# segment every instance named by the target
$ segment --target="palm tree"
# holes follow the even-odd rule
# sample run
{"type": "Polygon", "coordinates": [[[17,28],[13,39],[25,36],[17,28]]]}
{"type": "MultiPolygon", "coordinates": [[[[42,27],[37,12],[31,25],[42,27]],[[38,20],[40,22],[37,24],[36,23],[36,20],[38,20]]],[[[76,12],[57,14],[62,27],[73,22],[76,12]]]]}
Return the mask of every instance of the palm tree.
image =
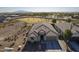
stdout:
{"type": "Polygon", "coordinates": [[[69,23],[71,23],[70,30],[66,30],[70,32],[71,32],[71,31],[73,27],[73,23],[70,21],[72,21],[69,17],[66,21],[69,23]]]}
{"type": "Polygon", "coordinates": [[[68,43],[70,38],[72,37],[72,33],[71,30],[68,29],[64,31],[66,32],[63,33],[64,40],[66,43],[67,49],[68,51],[68,47],[67,43],[68,43]]]}
{"type": "Polygon", "coordinates": [[[71,38],[72,34],[71,30],[67,29],[68,30],[65,30],[64,34],[64,38],[68,40],[69,39],[71,38]]]}

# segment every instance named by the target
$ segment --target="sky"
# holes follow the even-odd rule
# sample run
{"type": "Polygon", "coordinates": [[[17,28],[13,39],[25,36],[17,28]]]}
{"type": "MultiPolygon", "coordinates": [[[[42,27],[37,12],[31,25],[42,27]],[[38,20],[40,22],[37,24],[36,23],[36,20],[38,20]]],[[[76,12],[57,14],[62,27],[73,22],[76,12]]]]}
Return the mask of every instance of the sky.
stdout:
{"type": "Polygon", "coordinates": [[[79,12],[79,7],[0,7],[0,12],[10,12],[21,11],[34,12],[79,12]]]}

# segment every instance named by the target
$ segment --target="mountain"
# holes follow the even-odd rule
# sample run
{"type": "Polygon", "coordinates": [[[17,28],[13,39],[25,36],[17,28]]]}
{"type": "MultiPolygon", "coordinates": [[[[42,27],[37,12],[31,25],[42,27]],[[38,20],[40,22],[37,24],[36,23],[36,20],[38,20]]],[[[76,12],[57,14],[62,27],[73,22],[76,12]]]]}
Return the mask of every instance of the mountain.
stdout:
{"type": "Polygon", "coordinates": [[[13,13],[30,13],[30,11],[18,10],[13,13]]]}

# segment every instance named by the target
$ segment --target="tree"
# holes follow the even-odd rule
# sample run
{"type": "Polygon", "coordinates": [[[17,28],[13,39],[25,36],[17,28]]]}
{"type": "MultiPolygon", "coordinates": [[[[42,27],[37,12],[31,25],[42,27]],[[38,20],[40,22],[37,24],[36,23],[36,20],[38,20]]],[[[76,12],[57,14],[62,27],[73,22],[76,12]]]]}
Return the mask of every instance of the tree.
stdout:
{"type": "Polygon", "coordinates": [[[52,23],[56,23],[56,19],[54,19],[53,18],[52,23]]]}
{"type": "Polygon", "coordinates": [[[65,20],[70,23],[71,21],[70,17],[69,19],[65,20]]]}

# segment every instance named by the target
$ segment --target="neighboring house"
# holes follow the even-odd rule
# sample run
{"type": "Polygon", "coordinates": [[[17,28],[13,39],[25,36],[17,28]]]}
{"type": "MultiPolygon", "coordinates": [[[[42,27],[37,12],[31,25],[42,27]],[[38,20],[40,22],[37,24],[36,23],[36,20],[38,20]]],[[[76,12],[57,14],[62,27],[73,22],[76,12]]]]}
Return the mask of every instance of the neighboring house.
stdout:
{"type": "Polygon", "coordinates": [[[59,34],[62,35],[64,35],[62,34],[66,31],[64,30],[71,29],[71,25],[73,25],[71,23],[63,22],[58,22],[60,23],[56,23],[54,26],[54,27],[59,34]]]}
{"type": "Polygon", "coordinates": [[[71,23],[64,22],[60,23],[61,22],[54,24],[63,32],[65,32],[66,29],[70,29],[71,27],[71,23]]]}
{"type": "Polygon", "coordinates": [[[78,27],[74,25],[73,24],[72,30],[71,30],[73,34],[72,37],[69,42],[69,45],[73,52],[74,51],[78,51],[79,53],[79,27],[78,27]]]}
{"type": "Polygon", "coordinates": [[[72,51],[79,51],[79,27],[76,26],[71,24],[72,23],[68,23],[67,22],[63,23],[60,23],[54,24],[63,32],[67,29],[71,30],[72,34],[73,34],[71,38],[68,43],[69,46],[72,51]]]}
{"type": "Polygon", "coordinates": [[[58,29],[62,31],[60,32],[65,32],[65,30],[69,29],[69,31],[70,29],[73,34],[72,36],[78,36],[79,35],[78,31],[79,33],[79,27],[76,26],[71,23],[63,22],[65,23],[57,23],[55,24],[57,28],[60,28],[58,29]]]}

